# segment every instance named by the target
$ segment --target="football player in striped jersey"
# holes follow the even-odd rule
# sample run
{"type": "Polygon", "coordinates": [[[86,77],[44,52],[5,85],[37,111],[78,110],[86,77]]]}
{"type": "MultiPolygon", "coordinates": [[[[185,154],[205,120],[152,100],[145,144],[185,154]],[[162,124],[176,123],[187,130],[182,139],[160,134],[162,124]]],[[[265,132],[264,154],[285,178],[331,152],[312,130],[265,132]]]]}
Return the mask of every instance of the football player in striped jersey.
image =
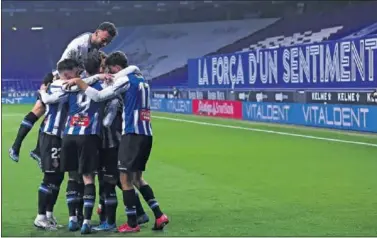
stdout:
{"type": "MultiPolygon", "coordinates": [[[[47,88],[43,83],[40,90],[41,101],[46,103],[45,117],[40,129],[39,140],[41,155],[41,168],[44,175],[43,179],[38,191],[38,214],[34,222],[34,225],[39,228],[51,230],[55,230],[58,226],[57,222],[53,214],[53,209],[57,200],[61,184],[64,178],[64,173],[60,172],[60,156],[62,132],[64,128],[67,114],[67,105],[63,102],[59,102],[49,103],[50,96],[55,89],[49,84],[47,88]]],[[[64,93],[60,96],[64,97],[68,93],[64,93]]]]}
{"type": "MultiPolygon", "coordinates": [[[[65,175],[59,171],[60,165],[61,138],[65,127],[65,123],[67,116],[67,104],[69,93],[62,91],[62,82],[65,80],[56,80],[46,88],[47,87],[42,86],[39,92],[41,101],[46,107],[45,118],[40,129],[40,136],[39,140],[41,155],[41,168],[45,175],[41,186],[39,190],[39,214],[35,221],[35,226],[42,228],[47,228],[48,223],[45,223],[45,214],[52,227],[48,227],[50,229],[58,227],[56,220],[53,216],[52,212],[58,196],[60,188],[60,185],[65,175]]],[[[100,79],[100,77],[96,76],[83,79],[88,83],[92,84],[100,79]]],[[[83,197],[83,191],[77,195],[83,197]]],[[[61,78],[66,79],[67,75],[61,78]]],[[[82,214],[82,207],[81,209],[81,216],[82,214]]],[[[72,179],[70,175],[70,180],[72,179]]]]}
{"type": "Polygon", "coordinates": [[[118,228],[118,232],[137,232],[141,230],[137,223],[136,204],[136,200],[134,183],[154,213],[156,220],[154,227],[155,230],[162,230],[169,221],[168,217],[162,212],[151,188],[141,175],[145,170],[152,146],[152,131],[150,113],[150,92],[149,85],[144,78],[139,69],[135,66],[128,66],[128,62],[126,56],[121,52],[114,52],[107,57],[106,64],[109,68],[111,73],[115,74],[114,79],[114,84],[102,90],[98,90],[94,87],[90,87],[84,81],[79,78],[69,80],[68,85],[76,84],[92,101],[100,102],[120,95],[123,99],[123,114],[122,137],[119,148],[118,155],[118,168],[120,172],[120,180],[122,185],[123,195],[123,201],[126,208],[126,213],[128,218],[128,222],[118,228]]]}
{"type": "MultiPolygon", "coordinates": [[[[91,228],[90,224],[95,198],[95,187],[94,183],[93,172],[97,170],[98,166],[98,150],[100,143],[100,129],[103,112],[102,113],[103,103],[99,103],[93,102],[80,92],[73,92],[66,95],[53,94],[61,101],[66,101],[68,105],[68,116],[63,134],[60,165],[61,171],[73,173],[76,172],[82,176],[85,185],[83,194],[84,206],[84,220],[81,232],[84,234],[91,233],[91,228]]],[[[69,225],[69,230],[74,231],[80,229],[77,217],[77,199],[79,196],[78,179],[73,180],[69,179],[67,186],[67,200],[70,218],[69,225]]],[[[80,72],[80,64],[75,60],[68,59],[61,61],[58,65],[59,75],[63,80],[78,76],[80,72]]],[[[101,83],[97,81],[91,85],[98,89],[102,88],[101,83]]]]}

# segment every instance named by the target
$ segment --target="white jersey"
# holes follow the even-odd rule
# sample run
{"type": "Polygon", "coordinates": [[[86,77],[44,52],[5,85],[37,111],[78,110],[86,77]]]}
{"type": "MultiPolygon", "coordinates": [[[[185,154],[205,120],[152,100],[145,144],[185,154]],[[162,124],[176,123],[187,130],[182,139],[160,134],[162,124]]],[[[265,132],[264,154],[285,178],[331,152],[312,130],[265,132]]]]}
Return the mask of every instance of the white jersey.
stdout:
{"type": "MultiPolygon", "coordinates": [[[[90,42],[92,33],[88,32],[82,34],[78,36],[70,42],[64,51],[60,59],[57,63],[57,64],[62,61],[66,59],[74,59],[78,61],[80,63],[80,67],[84,70],[84,63],[88,57],[88,53],[92,50],[93,47],[90,42]]],[[[56,75],[58,72],[56,71],[52,74],[56,75]]]]}

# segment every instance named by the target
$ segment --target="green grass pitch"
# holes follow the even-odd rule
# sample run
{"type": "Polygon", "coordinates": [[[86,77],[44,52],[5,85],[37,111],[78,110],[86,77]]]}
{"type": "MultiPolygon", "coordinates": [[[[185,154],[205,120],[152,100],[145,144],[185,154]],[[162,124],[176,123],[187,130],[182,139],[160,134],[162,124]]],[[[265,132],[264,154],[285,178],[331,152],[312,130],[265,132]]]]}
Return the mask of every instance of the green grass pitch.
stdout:
{"type": "MultiPolygon", "coordinates": [[[[174,121],[154,117],[153,121],[154,137],[154,146],[145,177],[149,181],[164,212],[170,217],[171,221],[164,232],[158,233],[151,231],[153,221],[143,227],[141,232],[133,236],[377,236],[377,147],[341,143],[272,134],[174,121]]],[[[66,183],[63,183],[55,213],[58,221],[66,227],[54,232],[38,231],[32,224],[37,212],[37,191],[42,175],[35,161],[29,158],[28,153],[35,145],[39,121],[23,143],[20,161],[17,165],[9,159],[7,152],[14,138],[24,114],[30,110],[31,105],[15,106],[4,105],[2,112],[2,236],[79,236],[79,233],[69,233],[66,228],[68,218],[65,197],[66,183]]],[[[377,144],[377,137],[372,135],[355,135],[323,130],[265,125],[246,122],[170,114],[154,113],[153,115],[214,123],[280,131],[377,144]]],[[[119,203],[118,212],[118,226],[125,221],[124,206],[118,192],[119,203]]],[[[121,234],[96,233],[97,236],[120,236],[121,234]]],[[[147,206],[143,203],[151,218],[153,217],[147,206]]],[[[98,221],[97,214],[93,220],[98,221]]]]}

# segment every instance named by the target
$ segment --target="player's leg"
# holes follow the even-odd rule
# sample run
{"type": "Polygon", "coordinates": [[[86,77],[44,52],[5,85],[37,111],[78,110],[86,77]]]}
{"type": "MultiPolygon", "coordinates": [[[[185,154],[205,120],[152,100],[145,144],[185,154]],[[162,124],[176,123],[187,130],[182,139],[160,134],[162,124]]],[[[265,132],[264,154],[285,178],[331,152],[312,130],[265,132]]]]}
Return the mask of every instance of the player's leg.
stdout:
{"type": "Polygon", "coordinates": [[[156,220],[155,224],[153,229],[158,230],[162,230],[169,222],[169,220],[167,216],[162,212],[159,204],[156,198],[155,197],[152,187],[145,181],[142,175],[142,171],[141,171],[133,173],[133,178],[134,178],[133,182],[138,189],[142,195],[145,201],[146,201],[153,212],[156,220]]]}
{"type": "Polygon", "coordinates": [[[47,218],[46,214],[47,210],[47,205],[49,201],[51,198],[51,190],[48,186],[46,179],[46,173],[44,173],[44,177],[42,182],[38,190],[38,214],[34,221],[34,226],[38,228],[49,230],[55,230],[56,228],[47,218]]]}
{"type": "Polygon", "coordinates": [[[66,193],[66,199],[68,210],[69,218],[68,229],[71,231],[75,231],[79,230],[80,226],[79,220],[77,214],[78,207],[79,203],[79,180],[80,176],[77,171],[69,171],[68,176],[69,177],[67,182],[66,193]]]}
{"type": "MultiPolygon", "coordinates": [[[[33,149],[30,153],[30,157],[36,161],[38,164],[40,168],[41,166],[41,157],[40,146],[40,142],[39,137],[40,139],[41,132],[39,132],[38,135],[37,143],[35,149],[33,149]]],[[[42,122],[40,128],[44,123],[44,121],[42,122]]]]}
{"type": "Polygon", "coordinates": [[[48,135],[43,133],[40,138],[42,146],[42,170],[44,173],[44,177],[42,182],[39,188],[38,195],[38,214],[34,222],[34,225],[39,228],[48,229],[56,229],[56,227],[47,216],[48,215],[52,215],[51,213],[47,214],[47,210],[52,206],[50,205],[53,201],[53,189],[55,186],[55,184],[60,186],[61,181],[57,179],[51,174],[55,174],[56,169],[58,169],[58,165],[54,159],[58,159],[60,150],[61,143],[60,138],[53,138],[56,136],[48,135]]]}
{"type": "Polygon", "coordinates": [[[107,149],[100,149],[100,164],[99,171],[102,176],[101,182],[102,184],[102,192],[99,196],[103,196],[104,205],[103,206],[103,213],[105,216],[105,221],[98,226],[93,229],[100,231],[116,231],[116,211],[118,203],[115,188],[117,183],[119,179],[119,175],[117,167],[117,162],[118,148],[109,148],[107,149]]]}
{"type": "Polygon", "coordinates": [[[133,183],[138,189],[142,195],[145,201],[146,201],[153,212],[156,220],[153,230],[162,230],[169,222],[168,218],[161,210],[160,206],[155,197],[152,187],[143,179],[142,172],[145,171],[146,165],[148,161],[152,147],[153,138],[148,136],[144,136],[140,135],[139,137],[140,141],[140,153],[137,158],[136,162],[134,165],[132,170],[137,172],[133,172],[133,183]]]}
{"type": "Polygon", "coordinates": [[[140,226],[141,225],[145,224],[149,222],[149,217],[146,213],[142,205],[138,191],[135,190],[136,200],[136,206],[137,218],[137,222],[140,226]]]}
{"type": "Polygon", "coordinates": [[[40,100],[37,100],[31,112],[30,112],[26,115],[21,123],[16,137],[14,142],[12,146],[9,150],[9,154],[10,158],[16,162],[20,161],[19,160],[19,154],[22,143],[24,139],[30,131],[37,120],[44,114],[45,110],[45,108],[40,100]]]}
{"type": "MultiPolygon", "coordinates": [[[[59,193],[61,185],[64,179],[64,173],[60,171],[60,167],[61,161],[60,156],[61,152],[62,140],[59,136],[46,135],[46,138],[49,138],[49,142],[47,142],[52,144],[51,152],[48,161],[43,161],[43,165],[45,173],[45,181],[48,185],[51,191],[51,196],[47,204],[46,211],[47,218],[52,223],[58,228],[63,226],[58,225],[57,221],[53,214],[53,210],[57,200],[59,193]]],[[[42,136],[46,134],[40,133],[38,138],[42,138],[42,136]]],[[[38,144],[46,144],[40,139],[38,144]]],[[[42,163],[40,166],[42,167],[42,163]]],[[[40,147],[43,148],[43,146],[40,147]]]]}
{"type": "Polygon", "coordinates": [[[51,191],[51,196],[47,203],[46,210],[46,214],[47,218],[52,224],[58,228],[61,228],[62,226],[58,224],[57,220],[53,214],[54,208],[56,204],[60,189],[60,187],[64,179],[64,173],[57,171],[58,172],[50,173],[45,173],[45,180],[44,180],[47,184],[51,191]]]}
{"type": "Polygon", "coordinates": [[[126,207],[127,223],[121,225],[118,229],[119,232],[136,232],[140,230],[140,228],[137,223],[137,219],[136,208],[137,199],[134,187],[132,181],[132,173],[129,172],[129,170],[135,162],[137,154],[139,150],[137,142],[134,137],[134,135],[129,134],[123,135],[120,144],[118,155],[118,167],[120,175],[119,177],[122,188],[124,206],[126,207]]]}
{"type": "Polygon", "coordinates": [[[91,225],[91,220],[96,198],[96,190],[94,177],[94,173],[97,171],[99,163],[99,157],[98,152],[100,145],[100,138],[95,135],[91,135],[87,136],[80,136],[80,142],[79,167],[79,173],[83,175],[84,185],[85,183],[84,194],[84,220],[83,224],[81,228],[81,234],[90,234],[92,230],[91,225]]]}
{"type": "Polygon", "coordinates": [[[69,220],[68,229],[71,231],[77,231],[79,228],[78,220],[76,212],[77,210],[77,203],[79,187],[78,182],[78,178],[79,176],[77,172],[78,168],[78,151],[77,140],[76,136],[72,135],[67,135],[62,138],[61,161],[61,172],[69,172],[69,178],[67,182],[66,195],[67,207],[68,205],[69,220]]]}
{"type": "MultiPolygon", "coordinates": [[[[103,171],[99,170],[98,171],[98,175],[99,193],[99,202],[97,210],[97,213],[99,216],[100,225],[105,223],[106,221],[106,213],[105,200],[104,181],[103,182],[104,175],[103,171]]],[[[100,161],[101,159],[101,152],[100,154],[100,161]]]]}
{"type": "Polygon", "coordinates": [[[127,134],[123,135],[121,140],[118,155],[118,167],[120,175],[119,177],[122,187],[123,198],[123,202],[125,207],[127,218],[127,222],[119,227],[117,231],[127,233],[140,231],[140,227],[137,223],[137,218],[136,207],[137,199],[133,183],[132,172],[130,170],[133,166],[137,158],[138,153],[140,153],[140,150],[137,138],[134,134],[127,134]]]}
{"type": "Polygon", "coordinates": [[[79,226],[81,227],[83,223],[84,219],[84,193],[85,185],[82,176],[77,174],[77,179],[76,179],[78,183],[78,194],[76,208],[76,214],[78,221],[79,226]]]}

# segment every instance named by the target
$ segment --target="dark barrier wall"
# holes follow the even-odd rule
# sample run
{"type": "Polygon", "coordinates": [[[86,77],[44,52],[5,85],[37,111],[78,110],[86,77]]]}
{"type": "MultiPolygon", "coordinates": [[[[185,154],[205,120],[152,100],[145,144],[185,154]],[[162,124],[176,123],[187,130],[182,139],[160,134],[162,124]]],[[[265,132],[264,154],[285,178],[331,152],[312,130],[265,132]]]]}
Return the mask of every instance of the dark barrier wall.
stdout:
{"type": "MultiPolygon", "coordinates": [[[[239,119],[253,121],[273,123],[297,125],[306,126],[335,129],[377,133],[377,106],[363,105],[330,104],[310,103],[287,103],[253,102],[230,101],[218,100],[206,100],[168,99],[155,98],[151,100],[151,109],[155,111],[186,114],[224,118],[239,119]]],[[[20,96],[16,95],[15,97],[2,97],[2,104],[26,104],[35,102],[35,97],[27,96],[20,96]]]]}

